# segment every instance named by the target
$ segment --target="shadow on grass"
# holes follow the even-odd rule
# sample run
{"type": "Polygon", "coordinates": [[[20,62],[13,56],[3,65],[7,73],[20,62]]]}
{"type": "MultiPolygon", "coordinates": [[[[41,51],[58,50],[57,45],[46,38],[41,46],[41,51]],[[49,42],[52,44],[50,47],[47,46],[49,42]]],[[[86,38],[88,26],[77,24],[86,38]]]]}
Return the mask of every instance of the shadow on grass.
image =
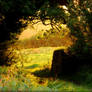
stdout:
{"type": "Polygon", "coordinates": [[[25,67],[25,69],[31,69],[39,67],[39,64],[33,64],[33,65],[25,67]]]}
{"type": "Polygon", "coordinates": [[[47,78],[51,77],[56,80],[58,79],[73,83],[74,84],[79,85],[77,86],[82,86],[87,88],[90,89],[92,88],[92,68],[89,67],[91,66],[85,66],[81,68],[74,74],[70,75],[63,75],[62,73],[62,75],[58,77],[54,77],[51,72],[48,68],[42,69],[44,70],[39,70],[32,73],[35,75],[35,76],[43,78],[47,78]]]}
{"type": "Polygon", "coordinates": [[[71,75],[63,75],[58,78],[61,80],[62,80],[66,81],[71,82],[79,86],[82,86],[92,90],[92,67],[88,66],[84,66],[84,67],[79,68],[77,72],[75,74],[71,75]]]}
{"type": "Polygon", "coordinates": [[[51,74],[49,69],[47,68],[46,68],[42,70],[38,70],[32,73],[34,74],[34,75],[38,77],[45,78],[51,77],[51,74]]]}

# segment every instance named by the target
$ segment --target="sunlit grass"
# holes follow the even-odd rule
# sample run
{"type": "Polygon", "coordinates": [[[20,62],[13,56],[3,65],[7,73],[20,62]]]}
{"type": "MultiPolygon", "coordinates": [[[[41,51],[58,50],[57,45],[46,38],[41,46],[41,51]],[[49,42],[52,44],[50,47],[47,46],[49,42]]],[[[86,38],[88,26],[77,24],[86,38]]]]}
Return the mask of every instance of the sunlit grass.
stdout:
{"type": "MultiPolygon", "coordinates": [[[[37,91],[42,92],[46,91],[47,92],[68,92],[90,92],[90,89],[87,88],[91,88],[92,83],[89,82],[92,81],[90,74],[88,72],[84,73],[79,72],[79,75],[83,76],[81,77],[75,76],[71,76],[72,80],[75,77],[76,80],[78,80],[79,84],[77,84],[73,81],[71,80],[65,80],[64,76],[61,76],[61,78],[55,78],[50,74],[51,64],[52,64],[53,52],[58,49],[67,49],[72,43],[70,39],[68,39],[67,34],[65,38],[60,36],[60,33],[58,36],[58,34],[56,35],[52,35],[48,38],[42,37],[41,39],[37,39],[37,35],[36,37],[31,37],[31,39],[26,39],[18,42],[17,44],[18,46],[11,47],[9,50],[11,50],[13,47],[14,49],[12,53],[13,55],[13,52],[15,56],[13,60],[17,62],[12,65],[13,66],[7,67],[0,67],[0,92],[1,90],[4,91],[23,91],[28,92],[26,91],[32,92],[37,91]],[[86,80],[85,82],[83,79],[85,75],[87,75],[88,81],[86,80]],[[84,81],[84,85],[80,83],[82,82],[80,81],[84,81]],[[58,47],[59,46],[61,47],[58,47]]],[[[65,31],[67,30],[62,30],[65,31]]],[[[66,78],[68,79],[68,77],[66,78]]]]}
{"type": "MultiPolygon", "coordinates": [[[[53,55],[53,51],[57,49],[66,49],[66,47],[42,47],[40,48],[32,49],[34,48],[26,49],[15,50],[17,56],[18,53],[18,57],[16,59],[17,63],[13,65],[10,67],[1,67],[0,70],[0,90],[5,91],[11,91],[9,90],[18,91],[28,91],[32,92],[37,91],[55,92],[55,91],[66,92],[66,91],[71,92],[90,92],[90,88],[89,90],[87,86],[88,84],[84,86],[80,84],[79,85],[74,83],[72,80],[64,80],[62,75],[61,79],[56,78],[55,80],[52,76],[51,77],[50,71],[53,55]],[[23,66],[20,65],[23,63],[23,66]]],[[[90,82],[91,80],[91,79],[89,75],[88,74],[90,82]]],[[[83,76],[88,73],[86,72],[83,76]]],[[[72,75],[71,77],[73,78],[72,75]]],[[[81,80],[83,80],[82,78],[81,80]]],[[[91,84],[90,85],[91,87],[91,84]]]]}
{"type": "MultiPolygon", "coordinates": [[[[23,65],[23,67],[28,67],[36,64],[40,67],[36,67],[33,69],[32,67],[31,71],[35,71],[36,68],[38,70],[44,68],[44,66],[48,66],[49,69],[51,66],[53,56],[53,52],[54,50],[62,48],[62,49],[66,49],[66,47],[40,47],[42,48],[31,49],[33,48],[29,49],[22,49],[18,51],[19,50],[15,50],[15,51],[18,55],[16,56],[19,57],[15,60],[17,61],[17,66],[21,66],[22,63],[23,65]]],[[[27,69],[27,70],[31,70],[29,69],[31,68],[27,69]]]]}

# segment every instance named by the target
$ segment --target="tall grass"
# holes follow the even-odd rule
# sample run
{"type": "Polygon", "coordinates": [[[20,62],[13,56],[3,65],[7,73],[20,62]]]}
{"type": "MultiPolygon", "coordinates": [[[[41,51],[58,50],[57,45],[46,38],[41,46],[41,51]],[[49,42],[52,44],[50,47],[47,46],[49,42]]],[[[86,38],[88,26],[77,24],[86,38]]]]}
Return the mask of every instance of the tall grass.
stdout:
{"type": "Polygon", "coordinates": [[[39,38],[39,39],[35,37],[33,37],[29,39],[27,39],[20,41],[17,42],[17,46],[20,48],[26,48],[24,49],[29,48],[33,48],[46,47],[52,47],[65,46],[69,47],[70,46],[73,44],[72,41],[71,37],[70,39],[68,35],[64,36],[66,37],[61,37],[61,36],[57,34],[54,36],[47,37],[39,38]]]}
{"type": "Polygon", "coordinates": [[[46,68],[45,67],[43,71],[39,70],[38,72],[35,72],[36,74],[34,77],[33,74],[28,72],[23,69],[20,68],[20,69],[14,71],[13,69],[11,72],[9,66],[8,68],[4,67],[0,67],[0,70],[1,68],[2,72],[0,72],[0,90],[1,92],[14,91],[14,92],[21,91],[26,92],[24,91],[31,92],[45,92],[43,91],[50,92],[91,92],[92,82],[91,84],[92,78],[92,76],[90,76],[92,73],[90,75],[90,70],[85,71],[85,73],[84,73],[83,69],[79,72],[78,73],[76,77],[75,75],[75,80],[72,81],[73,78],[74,80],[74,76],[69,76],[72,78],[67,77],[66,79],[64,76],[61,76],[61,78],[58,78],[54,79],[53,77],[49,76],[46,77],[45,75],[48,75],[50,73],[48,69],[46,68]],[[84,82],[84,79],[83,79],[86,75],[86,79],[84,82]],[[4,68],[7,72],[7,73],[3,71],[4,68]],[[40,75],[40,77],[36,77],[38,76],[40,75]],[[9,73],[10,72],[12,73],[9,73]],[[78,77],[79,76],[81,77],[78,77]]]}

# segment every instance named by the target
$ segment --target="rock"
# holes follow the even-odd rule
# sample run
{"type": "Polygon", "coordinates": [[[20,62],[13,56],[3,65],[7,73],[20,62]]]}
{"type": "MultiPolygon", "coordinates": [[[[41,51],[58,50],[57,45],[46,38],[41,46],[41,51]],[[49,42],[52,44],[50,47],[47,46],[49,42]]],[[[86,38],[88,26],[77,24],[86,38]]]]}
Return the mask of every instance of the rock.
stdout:
{"type": "Polygon", "coordinates": [[[76,72],[77,68],[77,60],[75,56],[74,55],[70,55],[64,52],[64,50],[60,49],[62,50],[58,50],[54,51],[53,56],[52,64],[51,73],[55,76],[59,76],[64,74],[64,75],[68,74],[66,75],[74,74],[76,72]]]}

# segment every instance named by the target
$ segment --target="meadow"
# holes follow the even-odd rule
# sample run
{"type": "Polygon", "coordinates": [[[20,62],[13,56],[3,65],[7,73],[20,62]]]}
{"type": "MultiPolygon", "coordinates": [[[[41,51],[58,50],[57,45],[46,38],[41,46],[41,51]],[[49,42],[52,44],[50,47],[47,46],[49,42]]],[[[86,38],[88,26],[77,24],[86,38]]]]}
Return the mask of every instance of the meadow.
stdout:
{"type": "Polygon", "coordinates": [[[89,68],[85,66],[83,69],[79,69],[79,70],[76,75],[69,76],[65,76],[63,75],[59,78],[53,77],[50,72],[52,61],[53,56],[53,52],[58,49],[66,49],[72,44],[71,40],[68,35],[62,37],[58,34],[54,34],[54,35],[49,36],[49,38],[43,37],[41,35],[39,39],[38,35],[32,36],[31,38],[20,41],[19,41],[14,45],[9,48],[9,50],[13,49],[13,51],[11,55],[14,55],[14,57],[12,61],[16,61],[10,66],[0,66],[0,92],[14,91],[15,92],[19,91],[22,92],[91,92],[92,90],[92,82],[91,84],[92,78],[92,71],[88,69],[89,68]]]}
{"type": "Polygon", "coordinates": [[[16,53],[19,54],[17,59],[17,63],[13,64],[11,67],[7,67],[3,66],[3,67],[4,68],[0,67],[0,91],[15,91],[13,92],[21,91],[25,92],[26,91],[33,92],[37,91],[38,92],[60,92],[67,92],[65,91],[74,92],[91,92],[91,84],[92,86],[91,80],[92,80],[90,75],[92,75],[91,71],[87,71],[86,69],[88,68],[85,68],[85,71],[82,70],[77,73],[79,74],[72,76],[61,76],[61,78],[53,78],[53,77],[50,73],[51,65],[52,61],[53,53],[54,50],[62,48],[65,49],[64,47],[43,47],[39,48],[36,48],[26,49],[19,51],[16,50],[16,53]]]}

